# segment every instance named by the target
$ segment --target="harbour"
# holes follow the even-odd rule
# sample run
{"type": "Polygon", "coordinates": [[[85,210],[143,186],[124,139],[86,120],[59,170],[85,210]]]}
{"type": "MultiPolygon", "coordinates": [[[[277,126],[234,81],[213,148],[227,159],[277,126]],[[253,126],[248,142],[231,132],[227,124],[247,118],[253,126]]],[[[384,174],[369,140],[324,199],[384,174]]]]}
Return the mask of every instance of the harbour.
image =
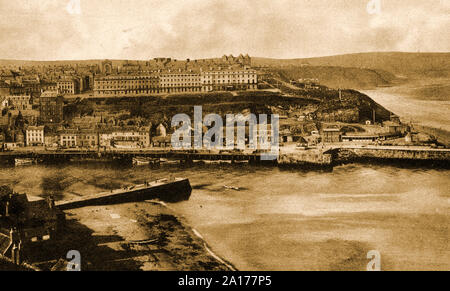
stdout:
{"type": "MultiPolygon", "coordinates": [[[[239,270],[326,270],[338,265],[342,268],[357,270],[366,268],[365,251],[371,249],[381,249],[385,255],[384,267],[388,270],[409,269],[448,268],[448,241],[446,230],[448,223],[448,169],[412,166],[407,164],[366,164],[352,163],[334,166],[332,170],[288,168],[249,164],[239,165],[224,164],[220,165],[197,164],[187,167],[176,165],[164,167],[135,167],[112,162],[80,162],[61,165],[49,164],[40,164],[18,169],[13,167],[0,169],[0,183],[15,183],[15,190],[43,197],[52,194],[56,199],[56,203],[141,184],[169,177],[188,177],[193,190],[189,200],[166,204],[184,221],[199,232],[214,253],[230,262],[239,270]],[[314,260],[309,259],[309,252],[321,252],[314,260]],[[330,256],[334,249],[340,252],[338,257],[330,256]],[[428,228],[431,223],[436,226],[428,228]],[[423,251],[429,255],[422,256],[423,251]]],[[[108,225],[112,224],[118,227],[133,225],[136,218],[127,214],[134,204],[126,204],[126,208],[120,205],[92,206],[67,211],[79,217],[92,217],[89,221],[93,227],[98,227],[93,218],[97,217],[108,225]],[[103,212],[96,212],[99,206],[103,212]]],[[[133,241],[152,239],[153,235],[128,236],[133,241]]],[[[147,201],[138,204],[147,205],[147,201]]]]}
{"type": "Polygon", "coordinates": [[[295,147],[281,147],[278,155],[274,161],[262,159],[262,154],[250,152],[224,153],[213,153],[209,151],[188,151],[167,149],[163,150],[145,150],[135,151],[131,150],[97,151],[76,150],[66,151],[20,151],[0,152],[0,159],[18,165],[28,165],[39,162],[81,160],[120,160],[135,165],[186,164],[192,164],[196,161],[211,164],[229,163],[234,164],[265,164],[269,163],[287,166],[303,165],[329,167],[342,162],[343,158],[347,162],[357,161],[366,158],[376,160],[391,160],[428,161],[432,163],[438,161],[447,164],[450,160],[450,148],[436,148],[420,146],[390,146],[351,144],[340,143],[327,145],[320,148],[299,150],[295,147]]]}
{"type": "Polygon", "coordinates": [[[302,281],[297,272],[289,272],[286,280],[279,271],[450,271],[450,57],[450,39],[444,35],[450,25],[450,1],[327,1],[323,0],[243,1],[69,0],[1,1],[0,42],[0,271],[115,271],[133,271],[151,271],[144,274],[149,285],[173,288],[279,288],[282,283],[295,286],[302,281]]]}

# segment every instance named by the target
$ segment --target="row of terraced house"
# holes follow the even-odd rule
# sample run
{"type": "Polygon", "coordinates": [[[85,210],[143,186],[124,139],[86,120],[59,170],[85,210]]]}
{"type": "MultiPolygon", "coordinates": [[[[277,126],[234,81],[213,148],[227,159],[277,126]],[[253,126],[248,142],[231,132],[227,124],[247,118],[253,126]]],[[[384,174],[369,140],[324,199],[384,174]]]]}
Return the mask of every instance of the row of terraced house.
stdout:
{"type": "MultiPolygon", "coordinates": [[[[149,147],[151,144],[150,131],[150,127],[111,127],[103,129],[64,129],[53,132],[47,132],[44,126],[29,126],[23,131],[17,133],[23,137],[16,138],[14,142],[9,142],[8,148],[40,146],[51,147],[88,149],[107,148],[132,149],[149,147]]],[[[2,142],[1,137],[0,142],[2,142]]]]}
{"type": "Polygon", "coordinates": [[[167,93],[202,92],[244,90],[253,90],[258,88],[258,75],[256,71],[251,69],[243,69],[231,70],[213,70],[196,72],[188,71],[182,71],[161,73],[157,73],[146,75],[111,75],[96,77],[94,81],[94,95],[98,97],[134,96],[150,94],[167,93]]]}

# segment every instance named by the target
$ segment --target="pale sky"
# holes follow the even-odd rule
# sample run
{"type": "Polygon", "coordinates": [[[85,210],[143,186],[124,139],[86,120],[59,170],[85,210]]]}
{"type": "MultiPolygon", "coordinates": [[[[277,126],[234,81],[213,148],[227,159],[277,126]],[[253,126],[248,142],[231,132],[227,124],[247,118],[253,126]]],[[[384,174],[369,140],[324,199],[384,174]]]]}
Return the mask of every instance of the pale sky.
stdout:
{"type": "Polygon", "coordinates": [[[450,0],[247,0],[8,0],[0,0],[0,59],[53,60],[94,59],[151,59],[155,57],[170,57],[179,59],[219,57],[225,54],[239,55],[247,53],[251,56],[282,58],[298,58],[373,51],[450,52],[450,0]],[[369,13],[366,6],[371,1],[381,1],[381,13],[369,13]],[[71,2],[76,4],[68,6],[71,2]]]}

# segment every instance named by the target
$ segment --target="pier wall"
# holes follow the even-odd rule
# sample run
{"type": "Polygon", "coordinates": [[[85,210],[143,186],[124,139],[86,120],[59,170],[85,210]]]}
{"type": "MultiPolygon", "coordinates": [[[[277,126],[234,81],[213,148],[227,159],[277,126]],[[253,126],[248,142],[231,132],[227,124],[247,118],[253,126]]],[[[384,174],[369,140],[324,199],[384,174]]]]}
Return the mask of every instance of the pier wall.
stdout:
{"type": "Polygon", "coordinates": [[[165,202],[176,202],[186,200],[188,200],[192,192],[192,188],[188,179],[183,179],[177,181],[145,187],[138,187],[130,189],[122,189],[96,195],[83,197],[79,199],[70,201],[63,201],[55,204],[59,209],[64,210],[79,208],[89,206],[115,204],[134,202],[138,202],[148,200],[158,199],[165,202]]]}
{"type": "Polygon", "coordinates": [[[425,126],[416,124],[412,126],[414,130],[420,132],[425,132],[425,133],[435,137],[438,141],[439,142],[446,145],[446,146],[450,146],[450,132],[444,129],[439,129],[427,126],[425,126]]]}
{"type": "Polygon", "coordinates": [[[353,160],[364,158],[376,159],[405,160],[439,161],[450,161],[450,150],[441,150],[425,149],[421,150],[417,149],[410,149],[404,148],[400,149],[392,148],[393,149],[385,148],[341,148],[336,150],[337,152],[334,158],[338,161],[353,160]]]}
{"type": "Polygon", "coordinates": [[[300,150],[295,152],[289,153],[280,153],[278,160],[278,165],[308,165],[327,166],[332,164],[332,153],[323,153],[322,151],[312,150],[300,150]]]}

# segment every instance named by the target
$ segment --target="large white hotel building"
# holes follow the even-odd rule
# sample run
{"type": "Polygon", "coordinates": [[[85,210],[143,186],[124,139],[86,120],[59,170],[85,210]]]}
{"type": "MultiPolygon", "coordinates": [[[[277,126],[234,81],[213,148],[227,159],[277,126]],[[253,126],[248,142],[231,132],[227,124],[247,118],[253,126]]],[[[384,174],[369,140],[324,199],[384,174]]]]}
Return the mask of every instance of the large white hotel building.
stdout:
{"type": "Polygon", "coordinates": [[[258,76],[256,71],[251,69],[243,69],[233,70],[212,70],[196,72],[187,71],[167,72],[162,72],[151,75],[112,75],[96,77],[94,81],[94,94],[98,97],[111,97],[134,96],[163,93],[202,92],[221,91],[244,90],[250,90],[257,89],[258,83],[258,76]]]}

